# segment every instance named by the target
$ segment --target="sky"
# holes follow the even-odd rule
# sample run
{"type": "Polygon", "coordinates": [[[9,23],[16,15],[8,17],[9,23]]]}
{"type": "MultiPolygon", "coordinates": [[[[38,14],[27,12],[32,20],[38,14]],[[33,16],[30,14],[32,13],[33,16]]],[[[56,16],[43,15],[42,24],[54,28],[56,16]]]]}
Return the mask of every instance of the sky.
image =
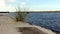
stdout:
{"type": "Polygon", "coordinates": [[[60,0],[0,0],[0,11],[15,11],[18,6],[20,6],[20,7],[22,11],[25,7],[26,10],[33,11],[45,11],[52,10],[52,11],[56,10],[60,10],[60,0]]]}

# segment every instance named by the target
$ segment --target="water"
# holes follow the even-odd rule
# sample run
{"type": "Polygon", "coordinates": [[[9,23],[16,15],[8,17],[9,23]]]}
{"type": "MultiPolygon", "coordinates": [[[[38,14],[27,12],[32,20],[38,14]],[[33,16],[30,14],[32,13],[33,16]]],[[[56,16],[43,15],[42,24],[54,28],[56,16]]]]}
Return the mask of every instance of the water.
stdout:
{"type": "Polygon", "coordinates": [[[5,13],[3,14],[9,17],[14,18],[15,18],[16,14],[15,12],[11,12],[9,13],[5,13]]]}
{"type": "MultiPolygon", "coordinates": [[[[26,16],[25,20],[27,23],[32,24],[46,28],[52,30],[59,32],[60,32],[60,13],[30,13],[26,16]]],[[[5,14],[5,15],[10,17],[15,18],[16,14],[17,13],[10,12],[12,13],[5,14]]]]}
{"type": "Polygon", "coordinates": [[[26,18],[26,22],[30,23],[31,24],[32,24],[43,27],[49,29],[59,32],[60,32],[60,13],[29,13],[26,18]]]}

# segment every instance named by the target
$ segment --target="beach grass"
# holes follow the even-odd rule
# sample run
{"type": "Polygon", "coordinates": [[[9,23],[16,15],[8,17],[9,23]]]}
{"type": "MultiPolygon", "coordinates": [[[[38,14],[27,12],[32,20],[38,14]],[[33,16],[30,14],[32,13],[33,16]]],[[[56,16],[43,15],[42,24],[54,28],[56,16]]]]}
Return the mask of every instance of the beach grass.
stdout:
{"type": "Polygon", "coordinates": [[[22,12],[19,11],[15,13],[17,14],[15,18],[16,18],[16,21],[24,21],[28,13],[26,12],[22,12]]]}

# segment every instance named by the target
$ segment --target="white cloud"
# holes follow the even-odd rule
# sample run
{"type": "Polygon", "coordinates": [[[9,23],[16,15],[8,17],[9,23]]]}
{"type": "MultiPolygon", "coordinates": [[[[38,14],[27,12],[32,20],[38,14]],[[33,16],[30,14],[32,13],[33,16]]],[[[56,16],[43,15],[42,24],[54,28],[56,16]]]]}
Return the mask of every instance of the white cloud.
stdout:
{"type": "Polygon", "coordinates": [[[24,2],[20,3],[24,6],[26,5],[26,2],[24,2]]]}
{"type": "Polygon", "coordinates": [[[0,0],[0,11],[3,11],[4,10],[5,2],[4,0],[0,0]]]}
{"type": "Polygon", "coordinates": [[[15,11],[15,8],[12,6],[6,6],[5,0],[0,0],[0,11],[15,11]]]}
{"type": "Polygon", "coordinates": [[[24,10],[24,7],[25,9],[27,5],[26,2],[22,2],[21,4],[20,2],[20,6],[21,10],[24,10]]]}
{"type": "Polygon", "coordinates": [[[30,0],[25,0],[28,2],[30,0]]]}
{"type": "Polygon", "coordinates": [[[0,11],[8,11],[12,12],[15,11],[15,8],[11,6],[2,6],[1,8],[0,6],[0,11]]]}
{"type": "Polygon", "coordinates": [[[19,5],[23,8],[27,6],[26,2],[23,2],[19,5]]]}
{"type": "Polygon", "coordinates": [[[17,0],[8,0],[11,2],[15,2],[17,0]]]}
{"type": "Polygon", "coordinates": [[[6,11],[14,12],[15,10],[16,9],[12,6],[5,6],[6,11]]]}
{"type": "Polygon", "coordinates": [[[5,4],[4,0],[0,0],[0,6],[4,6],[5,4]]]}
{"type": "Polygon", "coordinates": [[[17,0],[5,0],[8,2],[15,2],[17,0]]]}

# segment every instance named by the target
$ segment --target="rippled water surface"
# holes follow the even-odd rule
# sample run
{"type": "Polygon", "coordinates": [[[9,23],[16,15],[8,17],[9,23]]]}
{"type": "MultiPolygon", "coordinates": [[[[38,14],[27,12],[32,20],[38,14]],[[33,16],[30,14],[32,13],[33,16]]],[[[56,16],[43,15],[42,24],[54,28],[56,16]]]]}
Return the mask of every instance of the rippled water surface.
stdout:
{"type": "MultiPolygon", "coordinates": [[[[60,32],[60,13],[29,13],[26,17],[25,21],[31,24],[32,24],[43,27],[49,29],[60,32]]],[[[7,16],[15,18],[13,17],[15,17],[15,13],[9,13],[5,15],[7,15],[7,16]]]]}
{"type": "Polygon", "coordinates": [[[28,23],[36,25],[49,29],[60,32],[60,13],[29,13],[26,18],[26,22],[28,22],[28,23]]]}

